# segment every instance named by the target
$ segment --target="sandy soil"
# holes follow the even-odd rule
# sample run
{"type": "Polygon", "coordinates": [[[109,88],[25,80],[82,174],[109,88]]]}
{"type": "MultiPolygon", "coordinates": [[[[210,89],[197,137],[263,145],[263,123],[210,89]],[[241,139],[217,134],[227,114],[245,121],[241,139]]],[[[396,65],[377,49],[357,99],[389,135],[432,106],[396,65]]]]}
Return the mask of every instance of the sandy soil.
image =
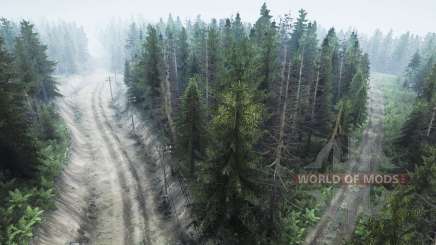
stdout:
{"type": "MultiPolygon", "coordinates": [[[[153,157],[148,155],[131,135],[127,127],[116,121],[116,111],[112,105],[109,85],[106,81],[107,73],[103,71],[98,71],[91,74],[61,79],[59,86],[64,97],[58,100],[61,115],[64,119],[71,133],[72,141],[70,152],[70,160],[57,182],[58,197],[56,201],[56,210],[48,213],[44,222],[38,229],[33,244],[67,244],[71,241],[82,241],[88,244],[178,244],[175,223],[171,217],[165,217],[160,210],[160,192],[161,180],[158,176],[158,171],[152,167],[157,165],[153,157]]],[[[118,85],[113,82],[114,96],[118,99],[126,95],[118,91],[118,85]]]]}

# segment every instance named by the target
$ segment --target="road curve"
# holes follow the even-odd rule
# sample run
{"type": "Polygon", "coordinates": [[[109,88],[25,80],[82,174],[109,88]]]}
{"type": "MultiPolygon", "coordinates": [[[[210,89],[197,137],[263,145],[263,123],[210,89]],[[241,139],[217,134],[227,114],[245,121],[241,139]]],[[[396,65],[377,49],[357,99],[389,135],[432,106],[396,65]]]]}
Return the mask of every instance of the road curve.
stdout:
{"type": "MultiPolygon", "coordinates": [[[[60,82],[60,91],[64,96],[58,100],[59,110],[69,129],[71,136],[70,159],[64,170],[57,180],[56,187],[58,194],[56,201],[56,209],[47,213],[43,224],[38,228],[32,244],[62,245],[72,241],[84,241],[88,244],[176,244],[172,220],[164,217],[159,210],[159,190],[154,187],[157,178],[154,173],[145,166],[147,161],[154,161],[145,156],[134,139],[131,138],[127,129],[116,122],[114,109],[111,105],[111,97],[108,85],[105,81],[107,73],[103,71],[97,71],[87,75],[62,78],[60,82]]],[[[117,86],[113,86],[115,95],[117,86]]]]}

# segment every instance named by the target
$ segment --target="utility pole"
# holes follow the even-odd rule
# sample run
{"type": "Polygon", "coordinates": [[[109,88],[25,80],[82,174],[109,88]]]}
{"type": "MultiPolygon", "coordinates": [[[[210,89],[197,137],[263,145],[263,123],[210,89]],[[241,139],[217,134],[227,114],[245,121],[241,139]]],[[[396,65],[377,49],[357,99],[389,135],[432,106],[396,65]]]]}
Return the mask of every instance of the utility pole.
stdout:
{"type": "MultiPolygon", "coordinates": [[[[134,135],[135,133],[135,126],[133,113],[131,110],[131,117],[132,129],[134,135]]],[[[134,96],[132,96],[128,98],[129,106],[130,108],[130,105],[135,103],[136,101],[136,97],[134,96]]]]}
{"type": "Polygon", "coordinates": [[[112,102],[113,100],[112,88],[111,83],[111,77],[109,76],[106,81],[110,82],[109,83],[111,98],[112,102]]]}

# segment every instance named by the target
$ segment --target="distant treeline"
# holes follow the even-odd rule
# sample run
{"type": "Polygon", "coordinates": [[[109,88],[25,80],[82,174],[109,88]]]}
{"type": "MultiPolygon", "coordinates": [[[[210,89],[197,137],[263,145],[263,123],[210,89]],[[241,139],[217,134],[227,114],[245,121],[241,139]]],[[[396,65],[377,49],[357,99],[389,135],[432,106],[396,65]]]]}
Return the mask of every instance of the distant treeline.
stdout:
{"type": "MultiPolygon", "coordinates": [[[[89,63],[88,40],[83,28],[74,23],[58,21],[60,22],[42,22],[35,27],[39,32],[41,42],[47,46],[47,56],[56,64],[54,72],[57,74],[71,74],[84,71],[89,67],[89,63]]],[[[4,19],[0,19],[0,33],[4,40],[6,50],[13,54],[15,47],[15,40],[19,34],[19,26],[17,23],[4,19]]]]}
{"type": "Polygon", "coordinates": [[[382,33],[380,30],[376,30],[373,35],[369,37],[365,36],[360,37],[362,48],[369,54],[372,71],[401,75],[413,55],[417,53],[424,56],[434,53],[436,49],[436,33],[429,33],[424,36],[413,35],[410,32],[404,33],[394,38],[394,33],[391,31],[386,34],[382,33]]]}

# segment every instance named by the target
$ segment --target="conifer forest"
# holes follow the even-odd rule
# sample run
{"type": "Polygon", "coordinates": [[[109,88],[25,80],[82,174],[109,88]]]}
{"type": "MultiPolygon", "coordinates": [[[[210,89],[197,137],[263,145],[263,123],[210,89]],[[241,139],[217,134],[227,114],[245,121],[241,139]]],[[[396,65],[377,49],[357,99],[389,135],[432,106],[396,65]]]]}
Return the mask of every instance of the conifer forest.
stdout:
{"type": "Polygon", "coordinates": [[[159,1],[113,0],[107,1],[0,0],[0,245],[353,245],[436,245],[436,28],[436,2],[421,0],[389,6],[376,2],[361,4],[362,0],[302,1],[296,0],[244,1],[159,1]]]}

